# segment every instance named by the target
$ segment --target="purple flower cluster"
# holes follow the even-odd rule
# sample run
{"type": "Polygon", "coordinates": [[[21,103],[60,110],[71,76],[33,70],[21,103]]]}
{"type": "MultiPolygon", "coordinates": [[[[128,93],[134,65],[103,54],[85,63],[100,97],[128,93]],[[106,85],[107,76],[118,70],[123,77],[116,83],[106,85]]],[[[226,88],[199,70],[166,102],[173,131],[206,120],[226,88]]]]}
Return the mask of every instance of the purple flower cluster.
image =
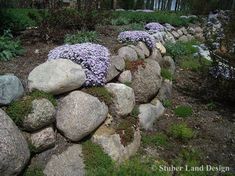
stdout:
{"type": "Polygon", "coordinates": [[[160,32],[164,31],[165,27],[159,23],[153,22],[151,23],[149,23],[145,25],[145,29],[147,30],[160,32]]]}
{"type": "Polygon", "coordinates": [[[153,36],[152,36],[148,33],[144,31],[124,31],[126,32],[121,32],[118,37],[118,40],[122,42],[136,42],[140,41],[144,42],[147,46],[148,48],[153,49],[155,45],[156,42],[153,36]]]}
{"type": "Polygon", "coordinates": [[[82,67],[85,71],[86,75],[86,79],[85,86],[95,86],[104,85],[106,79],[105,79],[107,74],[108,68],[110,64],[110,55],[109,50],[105,47],[101,45],[89,43],[81,43],[83,44],[67,45],[63,45],[55,48],[49,52],[48,56],[48,60],[61,59],[68,59],[82,66],[82,67]]]}

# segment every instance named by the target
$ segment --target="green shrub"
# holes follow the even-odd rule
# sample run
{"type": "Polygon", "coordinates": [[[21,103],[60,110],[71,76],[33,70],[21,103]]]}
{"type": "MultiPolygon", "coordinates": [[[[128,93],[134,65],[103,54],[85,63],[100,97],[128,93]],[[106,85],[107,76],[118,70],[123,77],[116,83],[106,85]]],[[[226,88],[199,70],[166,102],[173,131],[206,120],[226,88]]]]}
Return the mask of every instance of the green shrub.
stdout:
{"type": "Polygon", "coordinates": [[[23,176],[44,176],[44,174],[42,168],[36,167],[32,167],[28,168],[24,173],[23,176]]]}
{"type": "Polygon", "coordinates": [[[84,43],[89,42],[97,42],[97,38],[98,36],[96,32],[94,31],[79,31],[75,34],[68,34],[65,36],[65,40],[64,42],[68,44],[84,43]]]}
{"type": "Polygon", "coordinates": [[[168,69],[162,68],[161,71],[161,76],[165,79],[172,80],[173,79],[173,75],[171,73],[168,69]]]}
{"type": "Polygon", "coordinates": [[[181,42],[171,43],[167,42],[165,46],[168,54],[174,57],[174,58],[187,55],[191,55],[197,52],[197,48],[193,47],[194,43],[195,45],[196,43],[195,41],[191,41],[189,42],[181,42]]]}
{"type": "Polygon", "coordinates": [[[36,99],[46,98],[47,99],[55,106],[57,105],[55,98],[50,94],[44,92],[38,91],[33,91],[32,93],[27,96],[26,96],[19,100],[12,102],[9,106],[6,111],[10,118],[18,125],[22,125],[22,123],[25,117],[26,116],[31,113],[32,107],[32,101],[36,99]]]}
{"type": "Polygon", "coordinates": [[[119,17],[115,19],[112,19],[111,21],[111,25],[119,26],[120,25],[126,25],[130,23],[130,20],[125,17],[119,17]]]}
{"type": "Polygon", "coordinates": [[[183,117],[183,118],[191,116],[193,112],[191,107],[187,106],[185,106],[181,105],[183,106],[178,106],[174,111],[176,116],[183,117]]]}
{"type": "Polygon", "coordinates": [[[82,151],[84,159],[85,167],[87,176],[95,176],[110,175],[113,171],[114,166],[114,162],[112,160],[108,155],[104,153],[101,147],[96,144],[93,143],[89,140],[85,142],[82,145],[83,150],[82,151]]]}
{"type": "Polygon", "coordinates": [[[153,135],[146,134],[142,136],[142,142],[144,146],[148,145],[153,146],[159,146],[164,147],[168,145],[168,139],[166,135],[162,133],[158,133],[153,135]]]}
{"type": "Polygon", "coordinates": [[[172,105],[172,104],[171,100],[167,99],[165,100],[163,100],[163,106],[167,108],[171,107],[172,105]]]}
{"type": "Polygon", "coordinates": [[[83,89],[84,91],[85,92],[92,95],[97,97],[102,101],[103,101],[107,104],[113,103],[112,102],[113,95],[105,88],[103,87],[93,87],[89,88],[83,89]]]}
{"type": "Polygon", "coordinates": [[[175,138],[179,139],[183,141],[186,141],[194,137],[194,133],[192,129],[187,126],[187,124],[183,123],[179,124],[173,124],[170,128],[170,134],[175,138]]]}
{"type": "Polygon", "coordinates": [[[10,30],[6,30],[2,36],[0,38],[0,61],[6,61],[10,60],[19,55],[23,54],[24,51],[22,47],[21,46],[19,41],[15,41],[13,40],[13,36],[11,35],[10,30]]]}

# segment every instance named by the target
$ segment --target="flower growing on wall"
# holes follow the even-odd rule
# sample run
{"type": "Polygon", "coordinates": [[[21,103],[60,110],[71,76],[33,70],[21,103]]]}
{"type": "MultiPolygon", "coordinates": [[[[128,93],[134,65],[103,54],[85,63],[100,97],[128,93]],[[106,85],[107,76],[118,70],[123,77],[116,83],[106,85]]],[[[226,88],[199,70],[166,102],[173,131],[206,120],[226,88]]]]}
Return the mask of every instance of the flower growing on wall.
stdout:
{"type": "Polygon", "coordinates": [[[159,23],[153,22],[151,23],[149,23],[145,25],[145,29],[147,30],[154,31],[158,31],[159,32],[164,31],[165,27],[159,23]]]}
{"type": "Polygon", "coordinates": [[[148,33],[144,31],[124,31],[126,32],[121,32],[118,37],[118,39],[119,41],[124,43],[125,42],[135,42],[133,43],[140,41],[144,42],[148,47],[149,49],[153,49],[155,45],[156,42],[153,36],[152,36],[148,33]]]}
{"type": "Polygon", "coordinates": [[[82,67],[85,71],[86,75],[86,79],[85,86],[96,86],[103,85],[105,82],[108,69],[110,62],[110,55],[109,50],[105,47],[101,45],[89,43],[81,43],[83,44],[67,45],[63,45],[55,48],[49,52],[48,56],[48,60],[59,59],[68,59],[82,66],[82,67]]]}

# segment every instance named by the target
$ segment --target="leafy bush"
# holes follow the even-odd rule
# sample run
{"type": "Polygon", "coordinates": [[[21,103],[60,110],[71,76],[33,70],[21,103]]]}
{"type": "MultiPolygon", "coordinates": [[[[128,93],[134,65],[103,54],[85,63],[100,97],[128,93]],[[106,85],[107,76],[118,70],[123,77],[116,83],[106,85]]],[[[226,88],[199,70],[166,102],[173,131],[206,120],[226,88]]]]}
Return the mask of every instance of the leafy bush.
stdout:
{"type": "Polygon", "coordinates": [[[110,55],[109,50],[105,47],[101,45],[89,43],[85,43],[81,44],[69,45],[64,45],[57,47],[49,52],[48,56],[48,60],[61,59],[67,59],[71,60],[76,63],[81,65],[85,71],[86,76],[86,80],[85,85],[88,86],[97,86],[102,85],[104,84],[106,80],[106,76],[110,62],[110,55]]]}
{"type": "Polygon", "coordinates": [[[169,70],[167,69],[162,68],[161,71],[161,76],[165,79],[172,80],[173,78],[173,76],[169,70]]]}
{"type": "Polygon", "coordinates": [[[89,42],[96,42],[97,40],[97,33],[94,31],[78,31],[77,33],[73,34],[67,34],[65,37],[65,43],[70,44],[84,43],[89,42]]]}
{"type": "Polygon", "coordinates": [[[155,146],[159,146],[164,147],[168,145],[168,139],[166,135],[162,133],[158,133],[153,135],[146,134],[142,136],[142,142],[144,146],[146,145],[155,146]]]}
{"type": "Polygon", "coordinates": [[[193,112],[191,107],[182,105],[183,106],[178,106],[174,111],[176,116],[182,117],[186,118],[184,117],[188,117],[191,116],[193,112]]]}
{"type": "Polygon", "coordinates": [[[11,35],[10,30],[8,30],[4,32],[4,33],[0,38],[0,61],[7,61],[12,59],[18,55],[24,54],[23,53],[24,51],[22,47],[21,46],[19,41],[14,41],[13,38],[12,33],[11,35]]]}
{"type": "Polygon", "coordinates": [[[168,23],[175,26],[185,26],[189,24],[189,23],[193,21],[190,19],[184,19],[180,18],[181,14],[179,13],[172,13],[164,11],[150,13],[140,12],[132,12],[125,11],[121,12],[114,12],[114,18],[124,18],[128,20],[130,24],[131,23],[141,23],[139,22],[146,23],[154,22],[163,23],[168,23]]]}
{"type": "Polygon", "coordinates": [[[155,45],[156,42],[153,36],[152,36],[148,33],[144,31],[124,31],[126,32],[122,32],[118,35],[118,39],[119,41],[124,43],[125,42],[131,42],[135,43],[140,41],[144,42],[149,49],[153,49],[155,45]]]}
{"type": "Polygon", "coordinates": [[[187,126],[187,124],[183,123],[179,124],[173,124],[170,128],[170,134],[175,138],[179,139],[183,141],[186,141],[194,137],[194,133],[192,129],[187,126]]]}
{"type": "Polygon", "coordinates": [[[178,57],[186,55],[190,55],[195,53],[197,52],[197,48],[193,47],[194,44],[196,44],[195,41],[189,41],[191,42],[182,43],[184,42],[169,43],[171,42],[167,43],[166,42],[165,48],[166,46],[167,53],[175,58],[178,57]]]}
{"type": "Polygon", "coordinates": [[[0,31],[2,31],[6,29],[10,29],[13,31],[17,31],[24,30],[28,27],[38,26],[37,25],[43,20],[43,16],[42,16],[40,11],[36,9],[25,9],[21,8],[23,9],[1,9],[0,16],[1,20],[1,24],[0,31]]]}
{"type": "Polygon", "coordinates": [[[19,100],[12,102],[7,109],[6,112],[9,116],[17,125],[21,125],[24,119],[27,115],[31,113],[32,107],[32,101],[36,99],[40,99],[45,98],[49,100],[55,107],[57,104],[55,98],[51,94],[39,91],[33,91],[33,92],[19,100]]]}

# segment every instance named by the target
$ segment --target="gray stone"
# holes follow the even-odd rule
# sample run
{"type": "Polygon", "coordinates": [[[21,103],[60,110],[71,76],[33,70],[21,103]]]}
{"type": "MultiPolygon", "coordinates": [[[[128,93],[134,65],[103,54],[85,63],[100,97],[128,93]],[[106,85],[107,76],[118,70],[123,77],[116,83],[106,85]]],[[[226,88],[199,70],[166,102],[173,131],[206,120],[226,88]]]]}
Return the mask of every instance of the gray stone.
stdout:
{"type": "Polygon", "coordinates": [[[182,42],[188,42],[188,37],[184,35],[182,36],[178,39],[178,40],[182,42]]]}
{"type": "Polygon", "coordinates": [[[174,37],[174,38],[178,39],[180,36],[176,31],[173,31],[171,32],[174,37]]]}
{"type": "Polygon", "coordinates": [[[179,37],[183,35],[183,32],[179,29],[178,28],[177,32],[179,35],[179,37]]]}
{"type": "Polygon", "coordinates": [[[179,29],[183,32],[184,36],[185,35],[189,34],[188,33],[185,27],[183,27],[179,29]]]}
{"type": "Polygon", "coordinates": [[[160,62],[161,69],[162,68],[168,69],[171,73],[173,76],[175,72],[176,67],[175,64],[175,63],[171,56],[165,56],[164,55],[163,60],[164,61],[160,62]]]}
{"type": "Polygon", "coordinates": [[[112,56],[110,60],[110,65],[108,69],[108,72],[106,77],[106,81],[108,82],[112,80],[117,76],[119,75],[121,71],[123,71],[125,67],[125,63],[124,59],[119,56],[112,56]]]}
{"type": "Polygon", "coordinates": [[[174,28],[171,24],[167,23],[166,22],[165,26],[168,31],[170,31],[175,30],[175,26],[174,28]]]}
{"type": "Polygon", "coordinates": [[[28,162],[30,157],[30,152],[26,141],[21,132],[10,118],[4,111],[0,109],[0,175],[3,176],[15,176],[19,174],[21,172],[28,162]]]}
{"type": "Polygon", "coordinates": [[[65,151],[60,154],[56,155],[53,155],[52,157],[47,164],[43,172],[46,176],[84,176],[85,174],[85,165],[83,161],[82,148],[82,146],[77,144],[74,144],[65,151]]]}
{"type": "Polygon", "coordinates": [[[193,27],[189,27],[188,30],[189,33],[193,35],[195,34],[195,29],[193,27]]]}
{"type": "Polygon", "coordinates": [[[167,42],[174,43],[176,42],[174,36],[169,32],[167,32],[164,39],[166,43],[167,42]]]}
{"type": "Polygon", "coordinates": [[[127,71],[122,72],[119,77],[118,80],[120,82],[124,84],[127,83],[131,83],[132,81],[132,74],[130,70],[125,70],[127,71]]]}
{"type": "Polygon", "coordinates": [[[135,105],[135,97],[134,92],[132,88],[127,86],[123,84],[115,83],[110,83],[105,86],[105,88],[114,96],[113,98],[113,102],[111,106],[112,110],[114,111],[116,115],[120,116],[124,116],[130,114],[133,109],[135,105]]]}
{"type": "Polygon", "coordinates": [[[140,111],[139,118],[141,127],[146,130],[150,130],[153,126],[154,122],[161,116],[165,113],[164,112],[165,109],[159,100],[153,103],[156,103],[154,104],[141,104],[139,107],[139,113],[140,111]]]}
{"type": "Polygon", "coordinates": [[[154,60],[158,62],[158,63],[162,62],[163,59],[161,54],[159,50],[160,49],[154,48],[150,57],[149,58],[154,60]]]}
{"type": "Polygon", "coordinates": [[[58,105],[58,109],[56,117],[56,125],[59,130],[68,138],[73,141],[78,141],[89,134],[94,130],[106,119],[108,112],[108,108],[104,103],[99,101],[99,99],[95,97],[85,93],[81,91],[74,91],[60,100],[58,105]]]}
{"type": "Polygon", "coordinates": [[[145,59],[145,55],[142,49],[133,45],[130,45],[128,46],[135,50],[137,54],[139,59],[145,59]]]}
{"type": "Polygon", "coordinates": [[[31,92],[34,88],[35,89],[50,93],[55,94],[55,95],[63,93],[76,89],[80,88],[85,82],[86,77],[85,72],[80,65],[76,64],[69,60],[65,59],[58,59],[56,60],[48,61],[36,67],[29,75],[28,80],[29,85],[29,89],[31,92]]]}
{"type": "Polygon", "coordinates": [[[6,75],[0,76],[0,105],[6,105],[10,104],[13,100],[15,100],[19,98],[23,95],[24,91],[21,81],[15,76],[13,75],[8,74],[10,75],[6,75]]]}
{"type": "Polygon", "coordinates": [[[160,53],[162,54],[166,54],[166,49],[161,42],[157,42],[156,44],[156,48],[159,49],[160,53]]]}
{"type": "Polygon", "coordinates": [[[157,32],[151,35],[156,39],[156,42],[159,42],[164,43],[164,39],[166,34],[166,32],[157,32]]]}
{"type": "Polygon", "coordinates": [[[203,33],[203,29],[199,26],[197,27],[195,27],[195,32],[198,33],[203,33]]]}
{"type": "Polygon", "coordinates": [[[133,72],[133,76],[132,87],[134,89],[136,100],[137,101],[141,103],[145,103],[152,99],[152,98],[156,96],[157,93],[161,86],[162,80],[161,73],[161,69],[158,63],[155,60],[149,59],[144,60],[146,61],[144,66],[139,66],[137,71],[133,72]]]}
{"type": "Polygon", "coordinates": [[[121,139],[119,135],[115,133],[114,129],[109,128],[102,125],[95,133],[92,137],[92,141],[95,143],[96,143],[102,147],[105,153],[106,153],[115,161],[119,163],[120,163],[128,159],[132,156],[136,154],[140,146],[141,138],[141,136],[139,128],[134,131],[134,129],[133,128],[134,137],[133,141],[129,144],[126,146],[125,146],[121,143],[121,139]]]}
{"type": "Polygon", "coordinates": [[[190,41],[194,39],[194,38],[191,34],[187,34],[188,41],[190,41]]]}
{"type": "Polygon", "coordinates": [[[159,91],[157,96],[157,100],[158,99],[161,101],[163,101],[171,99],[172,95],[172,81],[165,79],[163,82],[162,86],[159,91]]]}
{"type": "Polygon", "coordinates": [[[150,52],[148,48],[145,43],[141,42],[138,42],[137,47],[139,47],[143,52],[145,56],[145,57],[149,57],[150,56],[150,52]]]}
{"type": "Polygon", "coordinates": [[[118,55],[125,60],[134,61],[138,59],[138,56],[135,50],[127,46],[123,47],[118,50],[118,55]]]}
{"type": "Polygon", "coordinates": [[[53,147],[55,146],[56,139],[54,131],[52,127],[48,127],[46,128],[31,134],[30,139],[31,144],[34,146],[37,152],[40,152],[53,147]]]}
{"type": "Polygon", "coordinates": [[[26,116],[23,121],[22,125],[26,131],[34,131],[42,128],[51,124],[55,121],[55,115],[56,111],[55,108],[52,103],[48,100],[43,98],[44,99],[36,99],[32,101],[32,109],[31,113],[26,116]]]}

